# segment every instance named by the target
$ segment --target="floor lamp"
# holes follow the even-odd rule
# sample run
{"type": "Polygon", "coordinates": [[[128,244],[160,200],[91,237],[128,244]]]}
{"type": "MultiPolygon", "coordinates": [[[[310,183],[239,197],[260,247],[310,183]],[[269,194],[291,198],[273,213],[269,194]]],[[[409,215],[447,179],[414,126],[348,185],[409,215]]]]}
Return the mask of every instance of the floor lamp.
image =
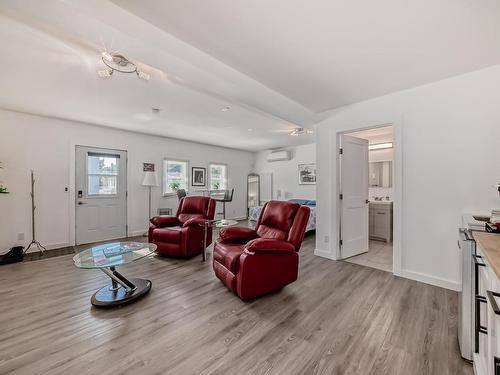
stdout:
{"type": "MultiPolygon", "coordinates": [[[[152,206],[151,197],[152,187],[157,186],[158,186],[158,182],[156,173],[153,169],[153,171],[145,171],[142,183],[143,186],[147,186],[149,191],[148,192],[148,216],[147,214],[148,220],[151,218],[151,204],[152,206]]],[[[146,234],[143,236],[147,236],[147,232],[146,234]]]]}

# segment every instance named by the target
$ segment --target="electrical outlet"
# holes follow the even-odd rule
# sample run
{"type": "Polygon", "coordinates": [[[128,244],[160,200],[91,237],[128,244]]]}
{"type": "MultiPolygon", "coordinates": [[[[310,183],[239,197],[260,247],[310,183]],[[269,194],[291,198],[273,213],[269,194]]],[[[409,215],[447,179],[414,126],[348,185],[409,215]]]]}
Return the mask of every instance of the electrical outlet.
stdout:
{"type": "Polygon", "coordinates": [[[324,236],[324,241],[325,243],[329,243],[329,236],[324,236]]]}
{"type": "Polygon", "coordinates": [[[25,236],[24,233],[18,233],[17,238],[19,240],[24,240],[25,236]]]}

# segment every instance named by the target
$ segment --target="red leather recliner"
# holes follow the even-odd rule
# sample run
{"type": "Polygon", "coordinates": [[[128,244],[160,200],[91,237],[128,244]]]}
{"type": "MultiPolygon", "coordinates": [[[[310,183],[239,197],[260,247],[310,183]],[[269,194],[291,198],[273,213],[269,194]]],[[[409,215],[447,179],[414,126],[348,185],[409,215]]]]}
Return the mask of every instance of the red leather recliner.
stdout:
{"type": "MultiPolygon", "coordinates": [[[[196,196],[185,197],[180,200],[176,216],[158,216],[150,219],[151,224],[149,228],[149,242],[157,245],[157,253],[161,255],[176,257],[188,257],[200,254],[203,250],[203,242],[204,230],[203,223],[207,220],[213,220],[215,215],[216,201],[208,197],[196,196]]],[[[207,247],[212,241],[212,230],[210,227],[207,232],[207,247]]]]}
{"type": "Polygon", "coordinates": [[[280,201],[270,201],[263,206],[255,230],[241,227],[228,227],[221,230],[220,235],[215,244],[213,258],[213,267],[216,275],[225,285],[242,299],[254,298],[282,288],[297,279],[298,271],[298,251],[302,242],[309,217],[309,208],[295,203],[280,201]]]}

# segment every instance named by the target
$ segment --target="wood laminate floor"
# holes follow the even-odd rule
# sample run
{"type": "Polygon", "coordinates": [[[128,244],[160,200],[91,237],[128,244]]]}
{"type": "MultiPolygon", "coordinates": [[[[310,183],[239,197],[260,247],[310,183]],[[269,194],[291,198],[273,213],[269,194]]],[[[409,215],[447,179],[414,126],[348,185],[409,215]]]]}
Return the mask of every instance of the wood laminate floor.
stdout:
{"type": "Polygon", "coordinates": [[[135,304],[112,310],[101,310],[90,307],[90,296],[109,280],[100,270],[81,270],[74,267],[70,255],[0,267],[0,374],[177,374],[428,374],[443,375],[472,374],[472,367],[460,358],[457,342],[457,293],[443,289],[396,277],[389,273],[345,262],[330,261],[313,255],[314,236],[308,236],[300,252],[300,272],[298,281],[274,294],[244,303],[227,290],[214,276],[210,260],[203,264],[200,257],[187,260],[148,258],[120,268],[123,275],[150,278],[154,284],[150,294],[135,304]]]}

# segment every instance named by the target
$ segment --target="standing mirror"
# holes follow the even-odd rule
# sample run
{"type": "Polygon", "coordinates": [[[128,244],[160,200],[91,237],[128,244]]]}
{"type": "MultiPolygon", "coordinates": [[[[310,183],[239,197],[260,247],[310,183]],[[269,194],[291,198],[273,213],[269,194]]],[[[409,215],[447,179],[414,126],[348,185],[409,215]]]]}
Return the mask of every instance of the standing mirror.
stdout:
{"type": "Polygon", "coordinates": [[[252,207],[258,206],[260,201],[260,176],[257,174],[249,174],[247,177],[247,211],[252,207]]]}

